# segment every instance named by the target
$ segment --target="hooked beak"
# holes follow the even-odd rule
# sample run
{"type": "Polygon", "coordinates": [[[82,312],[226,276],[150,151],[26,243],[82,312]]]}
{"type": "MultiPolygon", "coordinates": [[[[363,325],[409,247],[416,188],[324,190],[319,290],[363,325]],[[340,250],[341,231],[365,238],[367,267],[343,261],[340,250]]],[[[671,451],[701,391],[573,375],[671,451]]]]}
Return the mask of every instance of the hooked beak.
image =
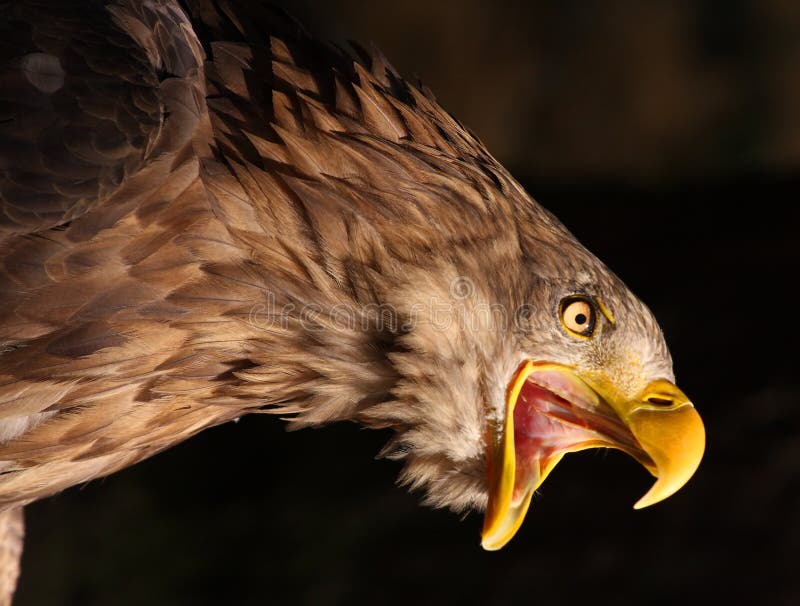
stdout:
{"type": "Polygon", "coordinates": [[[539,364],[528,361],[518,371],[508,388],[505,419],[502,427],[489,428],[488,457],[489,499],[484,520],[482,546],[488,550],[498,550],[512,538],[522,523],[534,492],[566,453],[597,447],[615,448],[628,453],[646,467],[657,479],[651,489],[633,506],[638,509],[654,504],[670,496],[686,483],[698,467],[705,448],[705,432],[702,420],[687,397],[671,382],[661,379],[651,383],[633,399],[621,397],[610,381],[583,379],[573,369],[557,364],[539,364]]]}

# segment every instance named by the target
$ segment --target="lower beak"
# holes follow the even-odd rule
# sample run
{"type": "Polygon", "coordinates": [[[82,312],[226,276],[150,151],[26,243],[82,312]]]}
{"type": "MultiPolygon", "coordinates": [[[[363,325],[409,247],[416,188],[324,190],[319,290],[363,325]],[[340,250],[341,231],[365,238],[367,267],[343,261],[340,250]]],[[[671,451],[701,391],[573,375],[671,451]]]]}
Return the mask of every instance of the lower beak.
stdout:
{"type": "Polygon", "coordinates": [[[704,426],[692,403],[674,384],[665,380],[656,380],[633,399],[619,398],[612,386],[585,381],[569,368],[553,364],[535,364],[528,361],[518,372],[508,391],[504,426],[490,431],[488,451],[489,499],[484,520],[482,544],[486,550],[498,550],[511,539],[521,525],[534,492],[566,453],[597,447],[608,447],[623,450],[641,462],[657,479],[653,486],[633,507],[639,509],[661,501],[680,489],[695,472],[703,455],[705,444],[704,426]],[[547,448],[533,449],[515,441],[515,409],[523,388],[529,380],[552,392],[551,397],[565,403],[575,402],[575,410],[592,410],[590,418],[598,419],[597,428],[568,416],[553,416],[557,421],[538,427],[537,440],[544,428],[558,427],[553,436],[536,444],[546,444],[547,448]]]}

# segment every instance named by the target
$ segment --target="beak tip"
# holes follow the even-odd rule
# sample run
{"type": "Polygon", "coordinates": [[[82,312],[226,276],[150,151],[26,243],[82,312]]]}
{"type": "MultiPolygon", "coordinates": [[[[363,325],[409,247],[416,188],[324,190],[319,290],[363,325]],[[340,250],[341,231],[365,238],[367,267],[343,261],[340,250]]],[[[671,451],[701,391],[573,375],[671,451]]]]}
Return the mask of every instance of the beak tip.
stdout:
{"type": "Polygon", "coordinates": [[[501,549],[514,537],[515,531],[509,533],[507,528],[495,527],[494,528],[486,529],[482,532],[481,541],[481,546],[483,550],[490,552],[498,551],[501,549]]]}
{"type": "Polygon", "coordinates": [[[485,539],[481,539],[481,546],[483,550],[491,552],[497,551],[502,547],[498,545],[490,542],[485,539]]]}
{"type": "Polygon", "coordinates": [[[631,417],[628,423],[633,433],[654,462],[654,469],[647,468],[656,477],[656,481],[647,493],[632,506],[637,510],[648,507],[666,499],[683,487],[695,473],[702,459],[705,448],[705,430],[702,421],[693,406],[689,405],[665,411],[644,410],[631,417]]]}
{"type": "Polygon", "coordinates": [[[641,497],[632,507],[636,510],[641,510],[657,503],[667,498],[677,491],[678,487],[673,490],[664,490],[664,487],[660,486],[658,479],[649,491],[641,497]]]}

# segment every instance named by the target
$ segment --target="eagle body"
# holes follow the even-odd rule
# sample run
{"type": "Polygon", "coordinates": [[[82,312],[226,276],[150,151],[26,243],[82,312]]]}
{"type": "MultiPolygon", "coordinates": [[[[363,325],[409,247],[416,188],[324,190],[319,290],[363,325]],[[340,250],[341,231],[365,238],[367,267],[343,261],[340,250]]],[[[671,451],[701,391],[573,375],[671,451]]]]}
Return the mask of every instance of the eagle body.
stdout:
{"type": "MultiPolygon", "coordinates": [[[[49,2],[13,5],[32,28],[27,49],[63,64],[63,84],[56,92],[39,91],[22,68],[4,76],[25,94],[3,85],[14,120],[5,124],[2,235],[2,398],[0,504],[21,504],[130,465],[207,427],[262,409],[296,415],[294,423],[304,425],[355,418],[380,425],[396,423],[391,405],[403,388],[399,367],[412,349],[429,346],[404,324],[411,303],[452,299],[451,282],[464,275],[474,282],[505,279],[490,274],[517,255],[512,198],[525,199],[523,193],[477,141],[424,94],[406,84],[375,56],[370,69],[309,40],[293,54],[290,42],[274,37],[261,43],[213,42],[205,52],[181,8],[170,3],[146,2],[88,8],[58,4],[70,33],[47,31],[49,2]],[[84,99],[82,90],[106,86],[107,96],[84,99]],[[319,63],[314,51],[343,65],[319,63]],[[15,118],[28,114],[30,125],[15,118]],[[120,46],[119,57],[106,55],[120,46]]],[[[236,40],[230,17],[217,7],[208,21],[236,40]]],[[[447,373],[478,363],[464,350],[447,373]]],[[[526,285],[508,285],[523,298],[526,285]]],[[[455,334],[454,341],[437,347],[462,348],[455,334]]],[[[530,204],[528,212],[550,219],[530,204]]],[[[456,418],[442,432],[458,428],[456,418]]]]}
{"type": "MultiPolygon", "coordinates": [[[[404,80],[377,51],[348,53],[314,39],[291,19],[256,2],[159,0],[79,1],[24,0],[2,4],[0,51],[0,508],[12,513],[27,503],[128,466],[210,427],[250,413],[278,413],[297,427],[347,420],[395,432],[382,455],[405,462],[400,481],[424,491],[428,503],[460,511],[486,508],[494,488],[487,481],[487,432],[509,421],[509,381],[529,358],[602,369],[621,393],[636,394],[655,379],[672,381],[671,359],[651,312],[550,214],[533,200],[470,132],[440,107],[426,87],[404,80]],[[564,296],[589,290],[613,309],[603,342],[572,342],[554,322],[564,296]]],[[[634,440],[628,449],[651,451],[634,440]]],[[[658,466],[657,454],[640,460],[658,466]]]]}

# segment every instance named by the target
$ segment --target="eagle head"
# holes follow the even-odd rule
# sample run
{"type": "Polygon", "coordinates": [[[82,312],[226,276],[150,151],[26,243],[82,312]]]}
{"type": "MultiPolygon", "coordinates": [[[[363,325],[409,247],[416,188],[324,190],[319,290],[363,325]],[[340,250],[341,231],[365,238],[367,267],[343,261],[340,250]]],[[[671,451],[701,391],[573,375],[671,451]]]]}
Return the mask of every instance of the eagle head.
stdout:
{"type": "Polygon", "coordinates": [[[485,510],[482,544],[486,550],[498,550],[512,538],[521,525],[535,492],[565,454],[591,448],[614,448],[628,453],[658,479],[634,507],[642,508],[669,497],[689,480],[701,460],[705,443],[704,426],[691,401],[675,384],[671,356],[654,315],[611,271],[577,241],[551,214],[532,202],[517,202],[516,228],[505,238],[494,238],[483,246],[464,246],[421,267],[406,267],[401,281],[388,289],[398,337],[392,352],[387,355],[398,377],[385,401],[366,408],[359,418],[368,425],[393,428],[396,434],[381,454],[405,463],[400,482],[425,491],[427,503],[460,511],[485,510]]]}

